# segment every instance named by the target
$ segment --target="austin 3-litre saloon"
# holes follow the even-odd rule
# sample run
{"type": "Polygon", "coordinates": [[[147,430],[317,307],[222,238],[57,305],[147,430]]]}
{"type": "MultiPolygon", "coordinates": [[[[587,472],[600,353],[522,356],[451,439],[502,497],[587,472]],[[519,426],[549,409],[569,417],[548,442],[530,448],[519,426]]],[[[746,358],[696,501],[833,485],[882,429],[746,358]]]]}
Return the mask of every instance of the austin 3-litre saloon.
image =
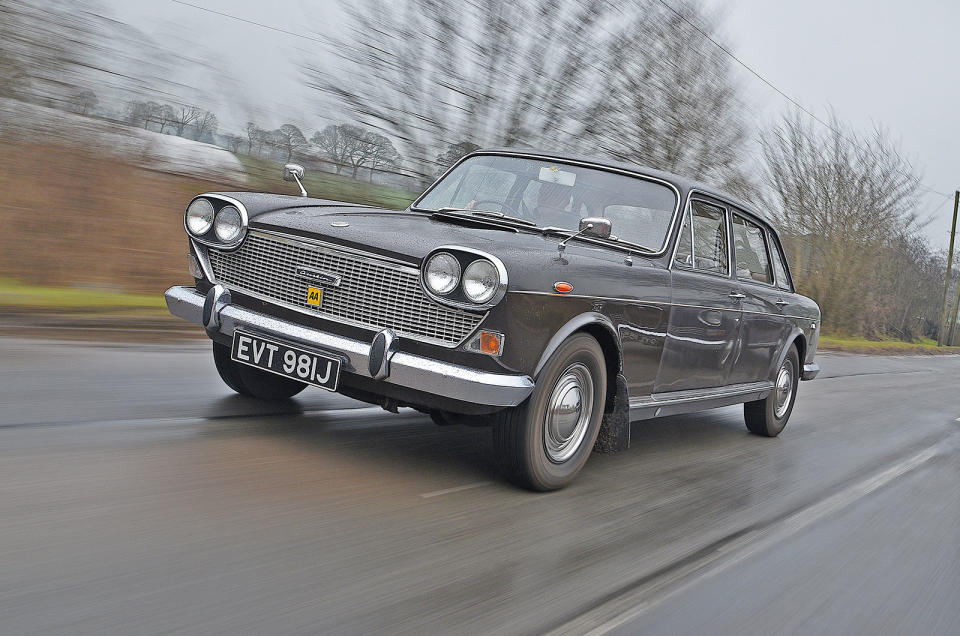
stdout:
{"type": "Polygon", "coordinates": [[[631,421],[743,403],[746,428],[761,436],[777,436],[794,408],[799,380],[814,379],[820,312],[814,301],[796,293],[777,231],[749,206],[716,189],[677,176],[632,165],[529,151],[494,150],[472,153],[454,165],[403,212],[306,197],[302,166],[287,165],[284,178],[298,183],[302,196],[238,192],[201,194],[190,202],[183,221],[189,237],[189,266],[195,285],[171,287],[165,294],[171,313],[203,326],[213,342],[213,359],[223,381],[237,393],[262,399],[287,399],[311,385],[394,410],[412,406],[441,424],[485,425],[492,428],[493,450],[507,478],[536,491],[562,488],[580,471],[592,451],[614,451],[629,447],[631,421]]]}

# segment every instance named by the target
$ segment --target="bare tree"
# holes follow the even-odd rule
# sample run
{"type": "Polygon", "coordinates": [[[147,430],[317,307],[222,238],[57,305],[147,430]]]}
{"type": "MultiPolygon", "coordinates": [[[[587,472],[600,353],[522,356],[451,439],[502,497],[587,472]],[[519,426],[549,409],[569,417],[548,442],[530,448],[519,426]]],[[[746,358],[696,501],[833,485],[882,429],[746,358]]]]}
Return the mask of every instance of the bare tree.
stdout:
{"type": "Polygon", "coordinates": [[[270,133],[271,143],[279,150],[286,153],[286,161],[290,162],[294,154],[304,148],[308,145],[306,138],[298,127],[292,124],[285,124],[276,130],[270,133]]]}
{"type": "Polygon", "coordinates": [[[374,171],[399,167],[401,156],[391,141],[383,135],[373,132],[369,133],[372,150],[370,156],[369,183],[373,183],[374,171]]]}
{"type": "Polygon", "coordinates": [[[95,93],[88,89],[84,89],[75,93],[71,101],[74,112],[81,115],[85,116],[92,113],[99,103],[99,99],[95,93]]]}
{"type": "MultiPolygon", "coordinates": [[[[738,108],[737,91],[721,55],[712,54],[705,62],[689,26],[666,15],[664,6],[655,0],[586,0],[558,5],[554,0],[477,0],[467,3],[443,3],[432,0],[358,0],[347,7],[348,27],[334,49],[337,60],[308,63],[304,68],[311,84],[352,112],[359,122],[388,133],[395,140],[413,170],[428,180],[435,172],[435,158],[452,144],[464,142],[476,145],[531,145],[565,150],[600,151],[697,174],[720,174],[725,181],[728,173],[737,173],[744,129],[731,114],[738,108]],[[649,92],[639,66],[649,61],[660,82],[656,98],[644,101],[636,93],[649,92]],[[660,140],[671,136],[672,155],[649,152],[660,140]],[[636,59],[625,53],[614,65],[607,58],[611,52],[628,45],[636,59]],[[704,143],[715,132],[723,132],[712,142],[731,145],[730,151],[716,152],[714,145],[704,143]],[[697,102],[678,114],[670,110],[685,100],[697,102]],[[713,75],[700,83],[690,77],[706,69],[713,75]],[[645,151],[642,135],[657,133],[645,151]],[[688,128],[683,118],[694,114],[699,118],[688,128]],[[655,51],[642,51],[643,43],[655,43],[655,51]],[[625,134],[620,128],[625,119],[631,123],[625,134]],[[631,91],[631,95],[610,95],[612,91],[631,91]],[[622,119],[616,116],[619,108],[628,108],[622,119]],[[631,79],[616,77],[629,70],[631,79]],[[737,123],[729,132],[720,128],[737,123]],[[675,150],[686,142],[683,154],[675,150]]],[[[683,4],[684,15],[711,30],[711,18],[692,0],[683,4]]]]}
{"type": "Polygon", "coordinates": [[[142,124],[143,128],[147,129],[150,123],[157,120],[161,108],[159,104],[155,102],[133,101],[127,104],[126,109],[126,121],[132,125],[140,126],[142,124]]]}
{"type": "Polygon", "coordinates": [[[311,142],[319,148],[322,154],[334,164],[337,174],[341,174],[343,167],[349,164],[348,155],[348,144],[347,135],[343,134],[343,124],[339,125],[330,124],[323,129],[314,133],[311,142]]]}
{"type": "Polygon", "coordinates": [[[816,127],[812,121],[797,113],[787,116],[760,137],[765,164],[765,181],[773,194],[768,206],[785,235],[788,256],[802,291],[819,301],[826,329],[850,333],[877,333],[896,321],[901,325],[916,312],[916,298],[893,296],[906,285],[914,284],[896,272],[919,261],[922,269],[925,256],[910,255],[918,247],[913,235],[922,225],[916,211],[920,179],[911,163],[902,156],[886,131],[879,127],[869,136],[860,135],[831,115],[829,129],[816,127]],[[891,307],[903,301],[903,307],[891,307]]]}
{"type": "Polygon", "coordinates": [[[215,114],[207,110],[203,110],[197,118],[194,123],[196,131],[195,140],[203,140],[206,135],[211,139],[216,132],[219,125],[219,121],[215,114]]]}
{"type": "Polygon", "coordinates": [[[605,70],[596,93],[602,96],[587,108],[582,131],[578,136],[584,142],[616,158],[698,178],[744,195],[746,181],[742,167],[748,135],[742,114],[745,110],[729,57],[701,35],[689,22],[696,24],[714,39],[721,39],[715,31],[715,20],[699,11],[695,2],[673,3],[680,14],[656,2],[641,16],[635,16],[608,41],[604,57],[605,70]]]}
{"type": "Polygon", "coordinates": [[[238,153],[245,140],[244,136],[233,134],[228,133],[220,136],[226,144],[229,150],[234,153],[238,153]]]}
{"type": "Polygon", "coordinates": [[[195,106],[188,106],[184,105],[172,109],[173,116],[169,122],[173,127],[176,132],[177,136],[182,136],[187,127],[193,124],[201,117],[201,110],[195,106]]]}
{"type": "Polygon", "coordinates": [[[436,159],[436,163],[438,167],[437,172],[438,176],[444,172],[461,158],[472,152],[479,149],[481,147],[469,141],[461,141],[461,142],[450,144],[444,152],[437,155],[436,159]]]}
{"type": "Polygon", "coordinates": [[[257,147],[257,155],[260,156],[263,144],[265,143],[267,136],[267,132],[253,122],[248,122],[246,128],[248,148],[248,154],[253,154],[253,148],[257,147]]]}

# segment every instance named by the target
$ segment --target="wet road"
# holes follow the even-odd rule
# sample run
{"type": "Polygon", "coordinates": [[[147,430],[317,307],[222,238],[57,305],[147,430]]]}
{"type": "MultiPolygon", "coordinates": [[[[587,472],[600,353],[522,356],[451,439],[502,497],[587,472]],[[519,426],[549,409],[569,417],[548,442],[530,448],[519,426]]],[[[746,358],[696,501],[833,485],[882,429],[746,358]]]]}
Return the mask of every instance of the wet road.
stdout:
{"type": "Polygon", "coordinates": [[[0,338],[0,634],[187,633],[588,633],[900,633],[955,634],[960,632],[960,399],[960,357],[874,357],[823,355],[821,378],[802,385],[792,420],[779,440],[748,436],[738,407],[635,423],[632,448],[625,453],[593,457],[575,483],[565,491],[537,496],[502,483],[492,466],[489,430],[438,426],[411,410],[394,415],[315,389],[282,406],[264,406],[230,394],[215,374],[207,343],[121,346],[0,338]]]}

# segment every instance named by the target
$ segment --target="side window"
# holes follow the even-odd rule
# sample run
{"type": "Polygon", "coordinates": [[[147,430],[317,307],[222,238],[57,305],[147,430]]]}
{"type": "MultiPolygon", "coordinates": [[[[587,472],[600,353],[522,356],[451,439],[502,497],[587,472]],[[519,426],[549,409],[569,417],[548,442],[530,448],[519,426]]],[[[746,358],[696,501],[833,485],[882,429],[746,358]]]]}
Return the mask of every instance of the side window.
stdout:
{"type": "Polygon", "coordinates": [[[690,215],[685,220],[680,236],[675,263],[679,266],[714,273],[725,274],[729,272],[728,261],[725,212],[723,208],[694,199],[690,207],[690,215]],[[692,222],[692,232],[689,230],[692,222]]]}
{"type": "Polygon", "coordinates": [[[769,240],[773,261],[774,270],[776,278],[776,287],[790,292],[791,288],[789,277],[787,271],[786,261],[778,243],[771,234],[769,240]]]}
{"type": "Polygon", "coordinates": [[[723,208],[700,201],[693,201],[692,208],[693,240],[694,246],[694,269],[715,273],[725,274],[729,273],[728,264],[725,210],[723,208]]]}
{"type": "Polygon", "coordinates": [[[744,279],[767,283],[773,283],[773,278],[769,261],[767,254],[765,233],[760,226],[738,215],[733,216],[733,234],[737,266],[737,277],[744,279]]]}

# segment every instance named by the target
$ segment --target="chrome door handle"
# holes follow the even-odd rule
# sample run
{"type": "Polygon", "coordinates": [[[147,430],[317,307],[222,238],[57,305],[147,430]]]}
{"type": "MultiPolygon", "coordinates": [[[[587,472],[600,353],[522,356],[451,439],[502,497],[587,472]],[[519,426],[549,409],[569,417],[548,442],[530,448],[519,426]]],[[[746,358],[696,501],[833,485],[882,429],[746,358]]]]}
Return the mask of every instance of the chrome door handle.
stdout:
{"type": "Polygon", "coordinates": [[[782,299],[778,299],[775,303],[777,305],[782,308],[784,306],[790,303],[782,299]]]}
{"type": "Polygon", "coordinates": [[[739,300],[746,298],[746,295],[742,293],[734,291],[733,291],[729,293],[729,297],[732,299],[739,300]]]}

